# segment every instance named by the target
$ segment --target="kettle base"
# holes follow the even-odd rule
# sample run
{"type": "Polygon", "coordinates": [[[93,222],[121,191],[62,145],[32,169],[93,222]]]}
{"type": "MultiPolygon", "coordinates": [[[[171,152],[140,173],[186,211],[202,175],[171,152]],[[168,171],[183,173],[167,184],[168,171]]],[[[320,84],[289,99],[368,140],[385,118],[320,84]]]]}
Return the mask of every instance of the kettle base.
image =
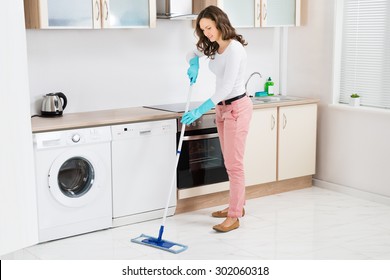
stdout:
{"type": "Polygon", "coordinates": [[[41,117],[59,117],[63,116],[62,112],[47,112],[41,111],[41,117]]]}

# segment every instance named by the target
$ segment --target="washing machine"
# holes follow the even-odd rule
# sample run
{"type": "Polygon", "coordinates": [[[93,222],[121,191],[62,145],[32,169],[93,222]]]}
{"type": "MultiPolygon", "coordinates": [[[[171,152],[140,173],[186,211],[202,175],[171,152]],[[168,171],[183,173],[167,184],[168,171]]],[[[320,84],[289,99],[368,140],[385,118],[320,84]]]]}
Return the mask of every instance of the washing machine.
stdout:
{"type": "Polygon", "coordinates": [[[36,177],[37,199],[39,231],[39,242],[43,242],[108,228],[112,226],[112,200],[111,177],[111,127],[96,127],[38,133],[33,133],[36,177]]]}

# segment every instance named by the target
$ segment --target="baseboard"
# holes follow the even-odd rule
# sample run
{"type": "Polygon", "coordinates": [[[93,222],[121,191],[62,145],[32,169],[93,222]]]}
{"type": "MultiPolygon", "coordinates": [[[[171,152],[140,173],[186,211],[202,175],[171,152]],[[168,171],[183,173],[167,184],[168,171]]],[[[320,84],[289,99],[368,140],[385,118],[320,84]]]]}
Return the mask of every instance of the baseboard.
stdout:
{"type": "Polygon", "coordinates": [[[337,184],[328,182],[323,180],[313,179],[312,181],[314,186],[334,191],[350,195],[356,197],[375,202],[381,203],[390,206],[390,197],[385,196],[363,191],[353,188],[342,185],[337,184]]]}

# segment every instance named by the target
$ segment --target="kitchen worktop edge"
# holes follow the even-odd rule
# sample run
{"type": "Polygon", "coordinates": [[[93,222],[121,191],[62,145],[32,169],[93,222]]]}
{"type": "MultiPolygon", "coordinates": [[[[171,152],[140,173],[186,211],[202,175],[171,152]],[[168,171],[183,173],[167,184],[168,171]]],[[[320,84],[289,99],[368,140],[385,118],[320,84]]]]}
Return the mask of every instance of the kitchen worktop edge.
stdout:
{"type": "MultiPolygon", "coordinates": [[[[128,123],[169,119],[174,119],[178,118],[183,114],[141,107],[131,107],[129,108],[125,108],[95,111],[74,113],[65,113],[64,116],[51,118],[35,117],[31,118],[32,132],[35,133],[82,128],[90,127],[105,126],[128,123]]],[[[265,104],[255,104],[254,109],[281,107],[299,105],[305,104],[318,103],[319,99],[307,98],[303,98],[305,99],[290,101],[269,103],[265,104]]],[[[210,113],[214,113],[213,109],[210,113]]]]}
{"type": "Polygon", "coordinates": [[[105,110],[87,112],[71,113],[65,114],[60,117],[48,118],[36,117],[32,118],[32,132],[35,133],[52,131],[90,127],[105,126],[128,123],[159,120],[179,118],[180,114],[171,112],[160,111],[142,107],[132,107],[128,108],[105,110]]]}

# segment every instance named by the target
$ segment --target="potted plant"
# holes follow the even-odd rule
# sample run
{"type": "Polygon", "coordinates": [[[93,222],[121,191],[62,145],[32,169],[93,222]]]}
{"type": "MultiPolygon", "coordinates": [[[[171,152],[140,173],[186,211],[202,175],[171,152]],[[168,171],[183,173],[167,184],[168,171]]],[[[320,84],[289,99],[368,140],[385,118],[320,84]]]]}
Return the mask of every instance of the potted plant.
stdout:
{"type": "Polygon", "coordinates": [[[354,107],[360,106],[360,96],[358,94],[354,93],[352,95],[351,93],[349,104],[352,106],[356,106],[354,107]]]}

